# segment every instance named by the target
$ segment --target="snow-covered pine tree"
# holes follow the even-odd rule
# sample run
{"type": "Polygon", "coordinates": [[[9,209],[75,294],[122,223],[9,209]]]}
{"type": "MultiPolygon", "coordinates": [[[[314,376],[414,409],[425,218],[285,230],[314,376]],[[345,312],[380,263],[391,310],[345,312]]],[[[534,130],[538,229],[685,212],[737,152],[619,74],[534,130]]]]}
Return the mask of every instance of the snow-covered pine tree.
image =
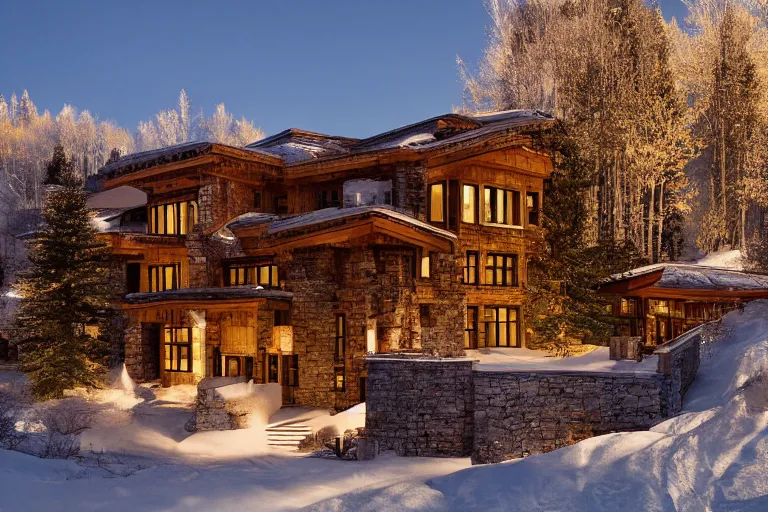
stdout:
{"type": "Polygon", "coordinates": [[[16,336],[21,358],[21,368],[31,380],[33,393],[40,398],[55,398],[63,396],[64,390],[83,385],[92,386],[100,384],[104,375],[107,346],[95,336],[90,327],[102,327],[109,294],[107,260],[108,253],[107,246],[97,238],[97,234],[90,222],[90,214],[81,180],[72,169],[71,162],[66,161],[59,170],[61,185],[50,187],[44,204],[43,215],[44,223],[29,247],[30,268],[21,275],[17,287],[22,296],[16,322],[16,336]]]}

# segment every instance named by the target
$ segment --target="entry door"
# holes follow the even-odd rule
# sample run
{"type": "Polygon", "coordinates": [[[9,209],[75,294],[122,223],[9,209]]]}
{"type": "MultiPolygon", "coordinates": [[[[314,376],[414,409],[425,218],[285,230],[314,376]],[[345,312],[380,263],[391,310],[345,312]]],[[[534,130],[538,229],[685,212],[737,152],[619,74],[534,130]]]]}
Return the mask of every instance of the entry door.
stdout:
{"type": "Polygon", "coordinates": [[[656,318],[656,324],[657,344],[662,344],[668,340],[668,319],[656,318]]]}
{"type": "Polygon", "coordinates": [[[162,345],[161,344],[161,324],[157,323],[142,323],[142,351],[147,356],[144,363],[144,379],[149,380],[160,378],[160,367],[162,359],[161,354],[162,345]]]}
{"type": "Polygon", "coordinates": [[[279,383],[279,356],[276,354],[267,354],[267,383],[279,383]]]}
{"type": "Polygon", "coordinates": [[[295,388],[298,387],[298,355],[282,355],[282,371],[283,403],[290,404],[295,403],[294,392],[295,388]]]}

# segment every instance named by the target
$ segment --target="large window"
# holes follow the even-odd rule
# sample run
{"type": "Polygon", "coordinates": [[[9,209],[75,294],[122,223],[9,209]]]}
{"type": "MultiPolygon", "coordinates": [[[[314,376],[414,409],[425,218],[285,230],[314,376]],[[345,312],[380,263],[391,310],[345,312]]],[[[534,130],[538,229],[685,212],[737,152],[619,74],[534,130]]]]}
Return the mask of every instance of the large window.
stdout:
{"type": "Polygon", "coordinates": [[[477,217],[477,185],[464,184],[462,194],[462,221],[466,223],[476,223],[477,217]]]}
{"type": "Polygon", "coordinates": [[[338,207],[342,205],[341,198],[341,192],[338,190],[324,190],[316,192],[316,201],[317,209],[321,209],[333,207],[338,207]]]}
{"type": "Polygon", "coordinates": [[[478,271],[478,267],[479,253],[475,251],[467,251],[465,259],[465,264],[463,270],[463,282],[466,284],[477,284],[478,271]]]}
{"type": "Polygon", "coordinates": [[[192,349],[191,345],[192,337],[190,328],[182,327],[166,327],[164,330],[164,350],[165,370],[172,372],[192,372],[192,349]]]}
{"type": "Polygon", "coordinates": [[[274,288],[278,287],[278,267],[272,263],[259,264],[250,263],[246,264],[230,264],[225,275],[225,282],[227,286],[240,286],[244,285],[261,286],[265,288],[274,288]]]}
{"type": "Polygon", "coordinates": [[[445,222],[445,183],[436,183],[429,186],[429,221],[434,222],[445,222]]]}
{"type": "Polygon", "coordinates": [[[477,342],[478,338],[478,306],[467,306],[466,311],[466,324],[464,334],[464,348],[469,349],[474,349],[478,348],[477,342]]]}
{"type": "Polygon", "coordinates": [[[518,309],[513,307],[486,306],[484,310],[485,316],[484,320],[485,326],[486,347],[515,347],[519,346],[518,333],[518,309]]]}
{"type": "Polygon", "coordinates": [[[629,299],[623,297],[620,301],[620,308],[619,312],[620,316],[637,317],[637,303],[636,299],[629,298],[629,299]]]}
{"type": "Polygon", "coordinates": [[[484,222],[491,223],[517,226],[521,226],[521,195],[519,191],[507,190],[490,187],[484,187],[484,222]]]}
{"type": "Polygon", "coordinates": [[[334,358],[335,362],[345,362],[346,334],[346,319],[344,314],[337,314],[335,318],[336,323],[335,332],[335,345],[334,358]]]}
{"type": "Polygon", "coordinates": [[[179,289],[181,288],[181,266],[178,262],[173,264],[148,266],[149,292],[156,292],[179,289]]]}
{"type": "Polygon", "coordinates": [[[199,220],[198,206],[195,200],[179,202],[150,206],[150,213],[149,232],[154,234],[183,235],[190,233],[194,225],[198,224],[199,220]]]}
{"type": "Polygon", "coordinates": [[[486,258],[485,275],[485,285],[508,286],[518,286],[518,274],[517,265],[518,259],[517,255],[510,255],[488,254],[486,258]]]}

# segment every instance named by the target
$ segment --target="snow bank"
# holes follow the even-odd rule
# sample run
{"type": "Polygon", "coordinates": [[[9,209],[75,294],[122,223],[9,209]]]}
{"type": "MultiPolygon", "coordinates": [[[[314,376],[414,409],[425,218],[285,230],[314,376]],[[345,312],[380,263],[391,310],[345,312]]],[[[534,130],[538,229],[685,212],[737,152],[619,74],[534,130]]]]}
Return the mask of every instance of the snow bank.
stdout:
{"type": "Polygon", "coordinates": [[[549,352],[519,348],[492,348],[482,352],[478,350],[466,350],[466,358],[478,361],[476,369],[480,371],[540,371],[544,370],[563,371],[642,373],[655,373],[658,365],[658,356],[654,355],[645,357],[640,363],[627,360],[616,361],[610,360],[608,347],[599,347],[583,355],[579,355],[563,358],[554,357],[549,352]]]}
{"type": "Polygon", "coordinates": [[[695,262],[698,265],[723,268],[727,268],[733,270],[743,270],[743,258],[740,250],[724,250],[708,254],[695,262]]]}
{"type": "Polygon", "coordinates": [[[684,414],[659,424],[650,431],[604,435],[586,440],[569,447],[544,454],[499,464],[475,467],[422,484],[410,483],[375,491],[359,492],[317,504],[311,510],[331,511],[402,510],[481,511],[521,510],[624,511],[672,510],[681,511],[736,510],[752,511],[768,510],[768,417],[768,301],[758,301],[747,305],[744,312],[730,312],[724,319],[725,333],[709,350],[709,356],[702,361],[698,376],[686,397],[684,414]],[[403,496],[414,497],[404,501],[403,496]]]}

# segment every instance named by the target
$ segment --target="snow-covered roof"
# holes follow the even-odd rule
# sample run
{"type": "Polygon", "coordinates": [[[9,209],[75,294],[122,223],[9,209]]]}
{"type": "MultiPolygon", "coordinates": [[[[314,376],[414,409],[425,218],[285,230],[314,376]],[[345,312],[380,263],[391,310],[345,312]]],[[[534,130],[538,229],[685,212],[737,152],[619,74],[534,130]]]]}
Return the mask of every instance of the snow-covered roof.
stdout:
{"type": "Polygon", "coordinates": [[[293,128],[291,128],[270,137],[255,142],[246,146],[246,150],[260,150],[281,157],[288,164],[301,162],[325,156],[346,154],[350,152],[348,147],[358,142],[358,139],[327,135],[293,128]]]}
{"type": "Polygon", "coordinates": [[[395,220],[429,232],[447,239],[456,240],[457,236],[453,233],[431,225],[387,205],[365,205],[367,206],[330,208],[310,212],[279,220],[270,224],[266,232],[274,234],[290,230],[303,228],[336,220],[366,215],[375,215],[395,220]]]}
{"type": "Polygon", "coordinates": [[[293,294],[282,290],[266,289],[259,286],[233,286],[220,288],[190,288],[147,293],[134,293],[126,295],[125,301],[130,304],[140,304],[169,301],[210,301],[236,299],[261,298],[288,300],[293,299],[293,294]]]}
{"type": "Polygon", "coordinates": [[[637,268],[623,273],[611,275],[603,281],[603,285],[619,282],[647,275],[661,271],[661,277],[651,285],[657,288],[689,289],[706,290],[768,290],[768,275],[739,271],[731,269],[681,263],[660,263],[637,268]]]}

